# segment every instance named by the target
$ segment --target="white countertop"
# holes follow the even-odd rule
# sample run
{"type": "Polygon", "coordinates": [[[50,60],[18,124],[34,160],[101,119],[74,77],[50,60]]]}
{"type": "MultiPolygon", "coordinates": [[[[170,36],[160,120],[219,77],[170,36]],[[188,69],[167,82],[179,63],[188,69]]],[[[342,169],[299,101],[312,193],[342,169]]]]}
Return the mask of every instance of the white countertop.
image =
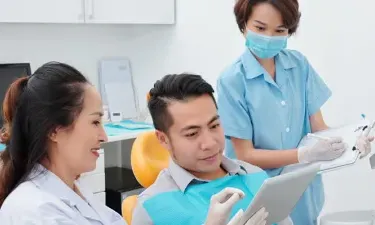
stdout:
{"type": "Polygon", "coordinates": [[[108,141],[106,143],[114,142],[119,141],[133,139],[135,138],[140,134],[151,130],[137,130],[135,131],[129,131],[123,134],[118,135],[114,136],[108,136],[108,141]]]}

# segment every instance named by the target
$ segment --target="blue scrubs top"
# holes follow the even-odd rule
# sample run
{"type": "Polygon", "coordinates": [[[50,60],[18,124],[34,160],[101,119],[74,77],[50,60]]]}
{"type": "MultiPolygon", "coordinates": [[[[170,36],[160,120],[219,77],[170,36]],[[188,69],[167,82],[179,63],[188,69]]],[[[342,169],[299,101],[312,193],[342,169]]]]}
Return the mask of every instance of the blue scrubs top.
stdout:
{"type": "MultiPolygon", "coordinates": [[[[245,50],[241,57],[225,70],[220,76],[217,83],[219,113],[226,137],[226,155],[231,158],[236,158],[230,137],[251,140],[256,149],[280,150],[296,148],[304,135],[311,131],[309,117],[319,111],[320,107],[331,97],[331,92],[323,81],[301,53],[293,50],[283,50],[275,57],[276,69],[276,83],[259,63],[249,50],[245,50]]],[[[324,199],[323,184],[319,175],[309,187],[301,198],[291,216],[295,225],[317,225],[317,218],[323,207],[324,199]]],[[[279,175],[283,168],[273,168],[265,171],[271,176],[279,175]]]]}

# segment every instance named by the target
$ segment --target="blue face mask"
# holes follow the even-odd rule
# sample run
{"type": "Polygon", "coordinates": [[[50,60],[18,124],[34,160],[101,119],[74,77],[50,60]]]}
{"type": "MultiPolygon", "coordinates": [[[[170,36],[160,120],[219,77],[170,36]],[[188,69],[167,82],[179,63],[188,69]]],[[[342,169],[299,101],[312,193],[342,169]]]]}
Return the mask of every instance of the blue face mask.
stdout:
{"type": "Polygon", "coordinates": [[[255,55],[260,58],[271,58],[275,56],[282,50],[287,47],[287,40],[288,36],[269,36],[261,35],[251,31],[252,30],[248,30],[247,32],[246,39],[246,45],[251,51],[255,55]]]}

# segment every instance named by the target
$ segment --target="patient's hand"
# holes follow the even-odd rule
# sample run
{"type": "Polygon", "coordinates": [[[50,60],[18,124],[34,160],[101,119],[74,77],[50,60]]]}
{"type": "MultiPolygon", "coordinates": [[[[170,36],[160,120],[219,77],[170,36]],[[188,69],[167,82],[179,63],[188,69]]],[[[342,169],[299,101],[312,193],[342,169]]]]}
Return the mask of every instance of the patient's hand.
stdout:
{"type": "MultiPolygon", "coordinates": [[[[267,221],[266,219],[268,216],[268,212],[266,212],[265,208],[262,208],[251,217],[244,225],[265,225],[267,221]]],[[[241,208],[236,214],[227,225],[242,225],[241,221],[242,219],[243,214],[243,210],[241,208]]],[[[284,224],[282,225],[286,225],[288,224],[284,224]]],[[[287,225],[291,225],[293,224],[289,224],[287,225]]],[[[279,225],[281,225],[280,223],[279,225]]]]}
{"type": "Polygon", "coordinates": [[[205,225],[224,225],[226,224],[231,212],[232,208],[238,201],[244,197],[244,193],[240,190],[235,188],[225,188],[225,189],[218,193],[212,196],[207,217],[206,220],[205,225]]]}

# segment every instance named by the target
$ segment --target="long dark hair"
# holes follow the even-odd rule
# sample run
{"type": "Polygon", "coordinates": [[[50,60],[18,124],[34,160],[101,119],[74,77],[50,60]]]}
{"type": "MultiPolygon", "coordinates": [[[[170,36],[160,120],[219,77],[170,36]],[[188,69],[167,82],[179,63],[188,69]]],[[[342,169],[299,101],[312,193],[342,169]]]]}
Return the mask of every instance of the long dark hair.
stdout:
{"type": "Polygon", "coordinates": [[[21,183],[27,178],[37,163],[38,163],[47,156],[48,144],[48,138],[52,131],[57,127],[67,127],[71,125],[82,110],[84,95],[84,85],[89,82],[78,70],[64,63],[52,62],[43,65],[39,68],[29,77],[20,78],[10,85],[5,97],[3,104],[4,125],[2,135],[2,140],[6,145],[6,150],[0,154],[0,208],[8,195],[21,183]]]}

